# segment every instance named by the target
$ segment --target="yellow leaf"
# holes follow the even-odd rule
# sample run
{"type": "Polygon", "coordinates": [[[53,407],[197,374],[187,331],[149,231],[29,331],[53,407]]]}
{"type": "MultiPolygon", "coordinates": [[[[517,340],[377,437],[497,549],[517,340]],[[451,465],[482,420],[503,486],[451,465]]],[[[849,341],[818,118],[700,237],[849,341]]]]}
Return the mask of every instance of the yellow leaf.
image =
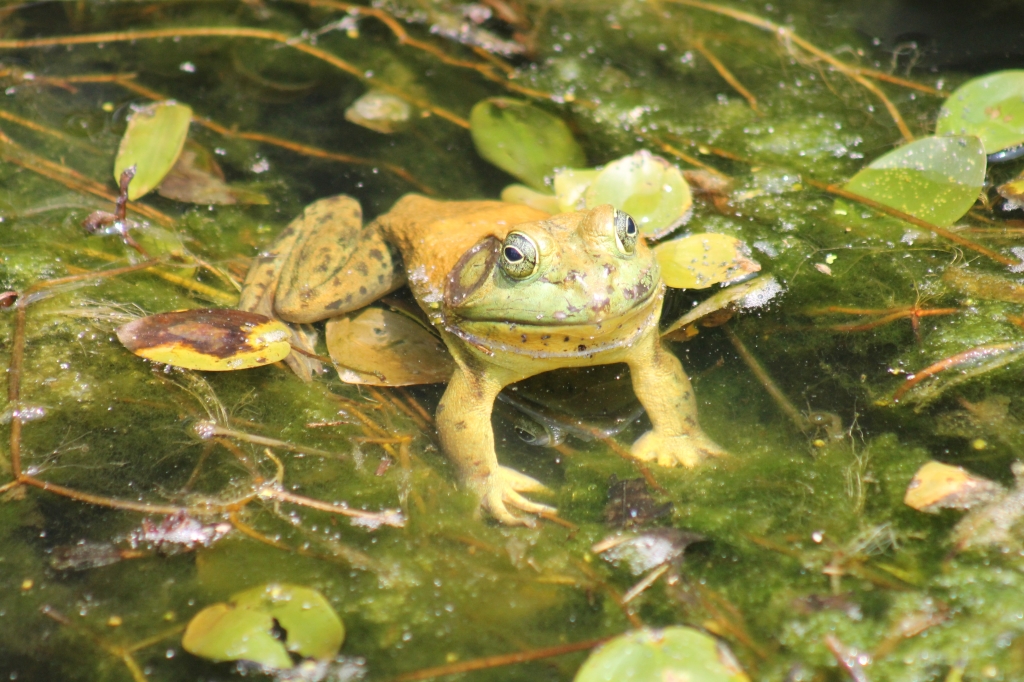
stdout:
{"type": "Polygon", "coordinates": [[[940,508],[966,509],[990,498],[997,492],[1001,490],[1001,486],[988,479],[972,475],[962,468],[931,461],[920,468],[916,473],[907,489],[904,500],[905,504],[916,510],[935,514],[940,508]]]}
{"type": "Polygon", "coordinates": [[[348,315],[332,319],[326,326],[326,344],[342,381],[349,383],[389,386],[399,386],[447,382],[454,371],[454,364],[443,343],[422,325],[405,315],[375,307],[371,307],[348,315]]]}
{"type": "Polygon", "coordinates": [[[688,289],[703,289],[718,283],[733,280],[760,270],[760,266],[749,257],[749,251],[743,242],[731,236],[713,233],[703,233],[674,240],[655,246],[654,251],[662,272],[662,278],[669,287],[688,289]]]}
{"type": "Polygon", "coordinates": [[[282,322],[254,313],[228,309],[196,309],[148,316],[123,325],[117,329],[118,338],[125,347],[135,354],[150,360],[183,368],[207,371],[230,371],[261,366],[283,360],[291,351],[289,328],[282,322]]]}

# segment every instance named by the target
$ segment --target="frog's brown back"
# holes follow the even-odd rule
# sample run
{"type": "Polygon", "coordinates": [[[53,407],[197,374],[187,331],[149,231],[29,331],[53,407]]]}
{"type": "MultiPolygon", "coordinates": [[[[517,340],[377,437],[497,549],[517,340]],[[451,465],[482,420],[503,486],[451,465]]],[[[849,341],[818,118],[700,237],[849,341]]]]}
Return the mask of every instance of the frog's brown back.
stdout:
{"type": "Polygon", "coordinates": [[[388,241],[398,248],[403,258],[410,285],[417,297],[421,298],[443,291],[447,275],[465,253],[484,238],[490,236],[502,240],[515,225],[549,218],[546,212],[526,206],[497,201],[439,201],[415,194],[408,194],[401,198],[390,211],[376,220],[377,225],[388,241]]]}

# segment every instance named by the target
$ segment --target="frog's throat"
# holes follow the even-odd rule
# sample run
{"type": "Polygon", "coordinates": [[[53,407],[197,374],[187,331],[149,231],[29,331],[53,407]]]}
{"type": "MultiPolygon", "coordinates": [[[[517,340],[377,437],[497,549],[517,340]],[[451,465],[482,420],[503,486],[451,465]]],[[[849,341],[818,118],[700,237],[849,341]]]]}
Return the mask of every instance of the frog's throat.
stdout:
{"type": "Polygon", "coordinates": [[[488,355],[511,354],[539,359],[589,358],[631,347],[647,332],[658,325],[666,288],[662,284],[657,292],[626,313],[600,322],[559,325],[539,325],[488,320],[473,321],[442,316],[442,325],[446,331],[488,355]]]}

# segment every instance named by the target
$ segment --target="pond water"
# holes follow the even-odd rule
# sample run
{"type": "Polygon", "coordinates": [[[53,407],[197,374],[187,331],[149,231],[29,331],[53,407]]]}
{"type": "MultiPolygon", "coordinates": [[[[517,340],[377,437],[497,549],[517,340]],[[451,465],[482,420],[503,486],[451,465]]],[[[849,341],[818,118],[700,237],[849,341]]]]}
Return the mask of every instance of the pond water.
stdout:
{"type": "MultiPolygon", "coordinates": [[[[983,198],[943,236],[829,191],[910,137],[930,136],[945,96],[971,76],[1020,64],[1019,11],[995,1],[972,11],[908,2],[702,2],[381,2],[367,8],[329,0],[9,4],[0,11],[0,292],[19,292],[20,304],[0,310],[0,364],[8,368],[9,395],[0,411],[0,538],[0,675],[9,680],[226,680],[256,671],[191,655],[181,645],[185,625],[201,610],[250,588],[281,582],[317,589],[345,623],[346,639],[330,673],[335,679],[571,680],[595,641],[645,626],[690,625],[721,637],[754,680],[1011,680],[1024,678],[1024,546],[1012,528],[1023,508],[1013,494],[992,493],[964,525],[962,509],[926,514],[903,503],[914,473],[931,459],[961,467],[1010,491],[1024,439],[1019,356],[1024,344],[1024,301],[1019,274],[1021,217],[993,188],[1020,173],[1021,161],[989,167],[983,198]],[[431,419],[444,387],[377,388],[343,384],[333,370],[304,383],[282,365],[208,374],[157,366],[128,353],[114,335],[118,325],[145,314],[200,307],[233,307],[250,261],[311,201],[343,192],[357,198],[369,220],[412,191],[447,199],[496,198],[513,179],[479,156],[467,128],[473,104],[499,95],[529,101],[564,120],[594,167],[644,148],[687,170],[704,170],[690,221],[671,237],[711,231],[739,238],[783,291],[764,306],[739,310],[668,344],[692,377],[702,428],[730,454],[690,469],[638,466],[627,449],[648,428],[622,366],[498,402],[495,429],[499,460],[551,488],[534,498],[558,508],[558,520],[511,528],[483,516],[443,455],[431,419]],[[189,204],[151,193],[129,211],[142,246],[166,259],[158,268],[90,277],[143,260],[115,234],[87,234],[81,223],[94,210],[111,211],[117,193],[111,169],[132,108],[168,98],[193,107],[188,148],[215,160],[237,195],[266,203],[189,204]],[[346,120],[345,110],[373,88],[412,103],[410,119],[388,134],[346,120]],[[616,532],[664,540],[675,559],[638,566],[594,548],[616,532]],[[549,418],[585,420],[557,448],[531,445],[538,394],[549,418]],[[402,525],[379,524],[385,510],[401,510],[402,525]]],[[[666,324],[718,290],[670,291],[663,320],[666,324]]]]}

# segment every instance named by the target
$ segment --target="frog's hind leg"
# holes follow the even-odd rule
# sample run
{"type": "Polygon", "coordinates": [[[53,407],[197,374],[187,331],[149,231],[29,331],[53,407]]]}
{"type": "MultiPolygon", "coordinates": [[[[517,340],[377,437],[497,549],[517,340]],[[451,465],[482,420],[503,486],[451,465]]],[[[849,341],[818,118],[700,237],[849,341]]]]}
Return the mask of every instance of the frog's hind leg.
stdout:
{"type": "Polygon", "coordinates": [[[298,239],[282,265],[273,307],[281,317],[292,322],[309,323],[361,308],[404,284],[404,275],[400,265],[374,224],[363,227],[361,209],[356,199],[341,195],[317,201],[306,208],[301,216],[293,221],[298,239]]]}
{"type": "MultiPolygon", "coordinates": [[[[259,254],[248,271],[237,307],[241,310],[258,313],[275,319],[278,317],[274,310],[274,302],[278,280],[284,259],[283,254],[289,253],[299,236],[296,232],[293,224],[288,227],[268,250],[259,254]]],[[[323,371],[321,363],[314,359],[293,351],[284,361],[302,381],[310,381],[313,374],[323,371]]],[[[313,353],[318,335],[304,324],[301,328],[291,328],[291,346],[313,353]]]]}

